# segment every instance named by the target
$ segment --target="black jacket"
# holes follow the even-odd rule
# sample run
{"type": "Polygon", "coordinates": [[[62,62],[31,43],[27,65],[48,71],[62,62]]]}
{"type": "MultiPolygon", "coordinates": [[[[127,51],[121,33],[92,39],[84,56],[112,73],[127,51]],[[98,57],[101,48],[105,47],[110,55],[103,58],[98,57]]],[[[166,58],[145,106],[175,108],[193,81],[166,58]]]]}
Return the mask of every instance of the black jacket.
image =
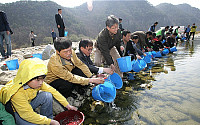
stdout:
{"type": "Polygon", "coordinates": [[[76,53],[78,57],[81,61],[87,65],[91,72],[92,73],[97,74],[99,70],[100,69],[95,66],[94,65],[90,58],[90,56],[87,56],[83,54],[81,50],[79,50],[79,53],[76,53]]]}
{"type": "Polygon", "coordinates": [[[66,28],[65,27],[63,20],[59,14],[56,14],[55,17],[56,23],[58,27],[59,24],[61,29],[62,29],[66,28]]]}
{"type": "Polygon", "coordinates": [[[121,31],[122,30],[118,29],[117,34],[113,35],[115,36],[110,36],[109,32],[107,28],[103,29],[99,34],[97,40],[97,47],[101,52],[108,65],[114,64],[114,62],[110,54],[110,50],[115,46],[117,49],[120,55],[121,57],[122,55],[122,53],[120,49],[122,34],[121,36],[121,31]]]}
{"type": "Polygon", "coordinates": [[[0,11],[0,32],[5,31],[10,31],[9,22],[8,24],[7,18],[5,13],[6,12],[0,11]]]}

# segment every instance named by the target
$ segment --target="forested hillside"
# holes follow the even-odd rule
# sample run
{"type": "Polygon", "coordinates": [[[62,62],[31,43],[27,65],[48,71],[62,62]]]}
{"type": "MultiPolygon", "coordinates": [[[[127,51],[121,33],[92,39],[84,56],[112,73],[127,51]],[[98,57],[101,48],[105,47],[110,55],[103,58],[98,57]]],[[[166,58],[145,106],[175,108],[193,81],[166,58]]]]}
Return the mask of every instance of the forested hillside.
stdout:
{"type": "Polygon", "coordinates": [[[0,9],[6,12],[8,20],[12,29],[14,33],[12,36],[12,42],[13,48],[18,48],[23,47],[30,46],[29,38],[29,34],[32,29],[37,34],[36,45],[49,43],[52,39],[51,38],[51,31],[53,27],[58,34],[54,17],[57,12],[58,7],[63,9],[63,16],[67,30],[69,33],[69,37],[75,41],[83,37],[87,36],[92,38],[96,38],[98,34],[105,26],[105,21],[108,15],[112,14],[123,19],[123,28],[130,30],[132,32],[139,30],[143,30],[146,31],[155,21],[159,22],[157,29],[162,26],[171,25],[181,25],[186,26],[195,22],[198,26],[200,23],[200,10],[191,6],[187,4],[174,5],[170,4],[161,4],[155,7],[151,5],[151,4],[144,0],[138,1],[129,1],[119,0],[117,1],[114,0],[110,1],[93,1],[93,11],[88,11],[86,3],[74,8],[69,8],[63,7],[54,2],[50,1],[24,1],[15,2],[7,4],[0,4],[0,9]]]}

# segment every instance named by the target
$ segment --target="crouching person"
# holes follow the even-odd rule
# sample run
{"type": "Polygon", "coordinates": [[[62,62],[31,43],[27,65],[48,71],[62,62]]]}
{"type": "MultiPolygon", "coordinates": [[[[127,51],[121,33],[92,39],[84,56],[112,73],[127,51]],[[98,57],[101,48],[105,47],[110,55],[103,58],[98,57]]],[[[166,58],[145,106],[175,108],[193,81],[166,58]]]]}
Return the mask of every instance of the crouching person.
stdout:
{"type": "Polygon", "coordinates": [[[54,46],[57,52],[53,55],[51,57],[48,64],[48,72],[46,78],[45,77],[46,82],[59,91],[62,95],[66,97],[66,98],[70,96],[74,98],[78,97],[72,92],[75,89],[78,93],[82,95],[84,92],[83,88],[90,83],[95,83],[97,84],[104,83],[104,79],[102,78],[92,78],[92,74],[89,69],[87,65],[86,65],[77,57],[76,53],[72,49],[72,45],[71,41],[66,39],[67,38],[59,38],[54,42],[54,46]]]}
{"type": "Polygon", "coordinates": [[[44,124],[59,125],[59,122],[53,120],[53,97],[65,107],[69,110],[77,110],[77,108],[73,106],[72,106],[67,102],[66,98],[61,95],[58,91],[44,82],[44,79],[46,75],[47,71],[47,66],[42,60],[35,58],[32,59],[27,59],[21,62],[20,66],[17,73],[16,77],[5,85],[1,90],[0,93],[0,102],[2,102],[5,106],[7,111],[12,114],[14,115],[16,122],[17,125],[27,125],[44,124]],[[40,114],[38,114],[33,110],[40,106],[40,114]]]}

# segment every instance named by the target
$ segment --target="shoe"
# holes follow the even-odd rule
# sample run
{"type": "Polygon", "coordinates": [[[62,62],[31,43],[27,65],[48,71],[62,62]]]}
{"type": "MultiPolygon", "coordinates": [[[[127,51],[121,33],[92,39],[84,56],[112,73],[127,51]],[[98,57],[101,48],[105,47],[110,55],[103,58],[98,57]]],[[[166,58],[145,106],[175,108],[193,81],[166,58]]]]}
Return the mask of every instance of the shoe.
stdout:
{"type": "Polygon", "coordinates": [[[76,94],[72,93],[70,93],[72,94],[68,95],[74,99],[76,99],[78,96],[76,94]]]}

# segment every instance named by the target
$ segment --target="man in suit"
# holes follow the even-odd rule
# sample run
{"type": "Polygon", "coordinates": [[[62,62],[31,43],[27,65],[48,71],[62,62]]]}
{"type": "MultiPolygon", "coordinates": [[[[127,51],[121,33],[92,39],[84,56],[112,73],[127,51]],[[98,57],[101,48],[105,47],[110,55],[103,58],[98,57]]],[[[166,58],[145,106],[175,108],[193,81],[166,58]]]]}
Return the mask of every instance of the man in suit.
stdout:
{"type": "Polygon", "coordinates": [[[3,58],[9,58],[7,57],[11,56],[11,45],[10,34],[11,30],[9,26],[9,24],[7,20],[6,13],[2,11],[0,11],[0,51],[3,58]],[[5,54],[5,51],[3,46],[3,42],[4,38],[7,46],[7,54],[5,54]]]}
{"type": "Polygon", "coordinates": [[[65,26],[64,23],[63,19],[61,13],[62,15],[62,9],[58,9],[58,14],[55,15],[55,18],[57,26],[59,33],[59,37],[64,37],[65,26]]]}

